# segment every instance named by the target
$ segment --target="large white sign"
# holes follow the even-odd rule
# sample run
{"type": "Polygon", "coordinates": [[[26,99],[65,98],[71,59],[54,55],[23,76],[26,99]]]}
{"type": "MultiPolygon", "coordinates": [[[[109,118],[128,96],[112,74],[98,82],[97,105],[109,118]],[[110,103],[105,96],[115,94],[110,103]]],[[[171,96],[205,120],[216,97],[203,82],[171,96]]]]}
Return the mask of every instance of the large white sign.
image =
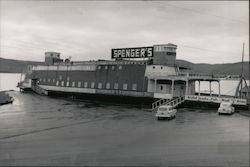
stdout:
{"type": "Polygon", "coordinates": [[[111,55],[112,59],[119,58],[142,58],[153,57],[153,47],[142,47],[138,48],[126,48],[112,49],[111,51],[111,55]]]}
{"type": "Polygon", "coordinates": [[[214,97],[204,96],[188,95],[186,95],[185,98],[185,100],[196,101],[211,102],[216,103],[227,102],[231,102],[236,105],[245,105],[247,104],[247,100],[245,99],[229,98],[214,97]]]}

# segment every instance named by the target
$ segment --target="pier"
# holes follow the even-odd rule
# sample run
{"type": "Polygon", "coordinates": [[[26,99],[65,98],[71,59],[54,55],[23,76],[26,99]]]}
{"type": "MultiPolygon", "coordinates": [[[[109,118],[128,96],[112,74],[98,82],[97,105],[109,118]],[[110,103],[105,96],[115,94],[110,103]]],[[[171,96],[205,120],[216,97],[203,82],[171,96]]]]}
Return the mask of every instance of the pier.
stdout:
{"type": "MultiPolygon", "coordinates": [[[[165,76],[153,76],[149,78],[155,82],[155,92],[157,89],[156,90],[157,81],[163,81],[161,80],[169,81],[172,83],[171,88],[171,94],[167,96],[172,98],[165,99],[167,98],[161,98],[153,103],[152,103],[151,107],[152,111],[154,111],[159,107],[162,105],[170,105],[174,107],[178,107],[177,106],[185,101],[191,101],[202,102],[213,103],[230,102],[234,105],[238,105],[245,106],[249,104],[249,95],[248,97],[247,95],[248,99],[235,96],[236,97],[226,97],[221,95],[221,90],[220,81],[223,80],[239,80],[240,82],[240,76],[238,75],[230,75],[212,74],[214,75],[195,73],[185,73],[181,72],[177,74],[179,75],[165,76]],[[176,97],[174,92],[175,88],[175,82],[177,82],[180,81],[185,82],[185,95],[180,95],[176,97]],[[205,81],[209,82],[209,94],[207,95],[201,95],[200,86],[200,82],[203,82],[201,81],[205,81]],[[190,94],[189,88],[189,84],[194,82],[198,82],[198,95],[194,94],[190,94]],[[218,84],[218,93],[216,96],[212,94],[211,83],[213,82],[217,82],[218,84]]],[[[239,90],[236,90],[236,95],[239,94],[239,90]]],[[[239,88],[239,84],[237,88],[238,89],[239,88]]],[[[246,81],[245,84],[247,84],[246,81]]]]}

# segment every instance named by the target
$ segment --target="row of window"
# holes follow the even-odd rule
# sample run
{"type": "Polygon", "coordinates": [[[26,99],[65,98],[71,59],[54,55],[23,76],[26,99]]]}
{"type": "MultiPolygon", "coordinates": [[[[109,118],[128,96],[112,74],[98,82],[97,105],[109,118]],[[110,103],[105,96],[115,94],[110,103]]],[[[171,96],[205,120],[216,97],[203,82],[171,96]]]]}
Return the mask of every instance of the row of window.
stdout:
{"type": "MultiPolygon", "coordinates": [[[[56,84],[56,86],[60,86],[64,87],[64,86],[68,87],[72,86],[70,87],[82,87],[82,83],[83,85],[83,87],[86,88],[88,87],[88,84],[90,84],[90,87],[93,88],[95,87],[95,82],[89,82],[91,83],[86,82],[82,82],[80,81],[76,83],[75,81],[72,81],[70,86],[70,82],[68,80],[66,83],[63,81],[58,81],[57,79],[56,84]]],[[[103,87],[103,85],[100,81],[97,86],[98,89],[102,89],[103,87]]],[[[129,84],[125,83],[123,85],[123,90],[127,90],[128,89],[128,85],[129,84]]],[[[117,89],[119,88],[119,84],[118,83],[114,83],[114,85],[113,89],[117,89]]],[[[132,84],[132,90],[137,90],[137,84],[132,84]]],[[[107,89],[111,89],[110,83],[106,83],[105,88],[107,89]]],[[[44,78],[43,81],[46,82],[46,78],[44,78]]],[[[52,80],[48,79],[48,83],[49,82],[52,80]]],[[[55,79],[53,79],[52,82],[55,82],[55,79]]],[[[42,81],[42,79],[39,80],[42,81]]]]}
{"type": "MultiPolygon", "coordinates": [[[[98,66],[97,69],[100,70],[102,69],[102,66],[98,66]]],[[[118,65],[118,69],[121,70],[122,68],[121,64],[119,67],[118,65]]],[[[104,69],[107,70],[108,70],[108,66],[104,66],[104,69]]],[[[114,70],[115,70],[115,66],[111,66],[111,69],[114,70]]]]}

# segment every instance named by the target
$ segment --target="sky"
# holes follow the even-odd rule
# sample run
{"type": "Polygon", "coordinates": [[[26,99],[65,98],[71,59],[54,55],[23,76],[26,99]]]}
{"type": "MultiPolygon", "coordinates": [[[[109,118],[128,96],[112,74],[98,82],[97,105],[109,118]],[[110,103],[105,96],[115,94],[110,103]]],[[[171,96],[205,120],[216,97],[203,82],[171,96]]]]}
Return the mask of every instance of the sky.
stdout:
{"type": "Polygon", "coordinates": [[[92,1],[51,1],[47,0],[33,1],[15,1],[0,0],[0,57],[12,59],[39,61],[44,61],[44,52],[49,51],[60,52],[62,58],[72,57],[72,61],[106,59],[111,59],[111,48],[118,48],[152,46],[156,44],[161,44],[172,43],[177,45],[177,58],[195,63],[208,63],[212,64],[241,62],[243,43],[245,43],[245,61],[249,61],[249,1],[92,1]]]}

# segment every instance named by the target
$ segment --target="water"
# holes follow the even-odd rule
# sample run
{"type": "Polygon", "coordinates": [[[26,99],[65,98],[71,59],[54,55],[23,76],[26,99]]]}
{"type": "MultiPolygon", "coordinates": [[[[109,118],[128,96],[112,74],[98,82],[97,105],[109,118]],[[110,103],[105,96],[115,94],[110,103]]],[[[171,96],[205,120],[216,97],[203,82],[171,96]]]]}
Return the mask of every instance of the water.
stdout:
{"type": "Polygon", "coordinates": [[[223,115],[219,116],[216,109],[191,109],[183,108],[178,110],[176,118],[172,120],[158,121],[155,117],[153,112],[148,112],[144,109],[126,106],[118,106],[93,103],[79,102],[53,98],[30,93],[23,93],[16,91],[11,91],[10,94],[14,99],[14,103],[2,106],[0,106],[0,164],[4,166],[59,166],[63,165],[70,166],[232,166],[249,166],[249,118],[240,114],[236,113],[230,116],[223,115]]]}
{"type": "Polygon", "coordinates": [[[21,74],[19,73],[0,73],[0,91],[7,90],[20,90],[16,87],[17,85],[17,84],[20,80],[21,74]]]}
{"type": "MultiPolygon", "coordinates": [[[[0,91],[5,90],[18,90],[18,88],[16,86],[17,84],[20,80],[21,74],[17,73],[0,73],[0,91]]],[[[229,95],[234,96],[235,92],[237,86],[239,81],[229,80],[222,80],[221,83],[221,94],[224,95],[229,95]]],[[[204,82],[201,82],[201,92],[205,92],[208,93],[209,89],[209,82],[204,82]]],[[[218,94],[218,83],[213,81],[211,87],[213,92],[212,93],[218,94]]],[[[198,82],[196,82],[196,92],[198,92],[198,82]]],[[[247,80],[249,86],[249,79],[248,81],[247,80]]]]}
{"type": "MultiPolygon", "coordinates": [[[[244,116],[237,113],[230,116],[219,116],[216,109],[191,109],[183,108],[179,109],[175,119],[167,121],[157,121],[153,112],[149,112],[141,108],[126,106],[118,106],[89,102],[79,102],[43,96],[32,93],[22,93],[18,91],[9,91],[14,100],[13,104],[0,106],[0,166],[59,166],[63,165],[70,166],[233,166],[249,166],[249,117],[244,116]]],[[[16,85],[20,78],[20,74],[1,74],[1,90],[16,89],[16,85]]]]}

